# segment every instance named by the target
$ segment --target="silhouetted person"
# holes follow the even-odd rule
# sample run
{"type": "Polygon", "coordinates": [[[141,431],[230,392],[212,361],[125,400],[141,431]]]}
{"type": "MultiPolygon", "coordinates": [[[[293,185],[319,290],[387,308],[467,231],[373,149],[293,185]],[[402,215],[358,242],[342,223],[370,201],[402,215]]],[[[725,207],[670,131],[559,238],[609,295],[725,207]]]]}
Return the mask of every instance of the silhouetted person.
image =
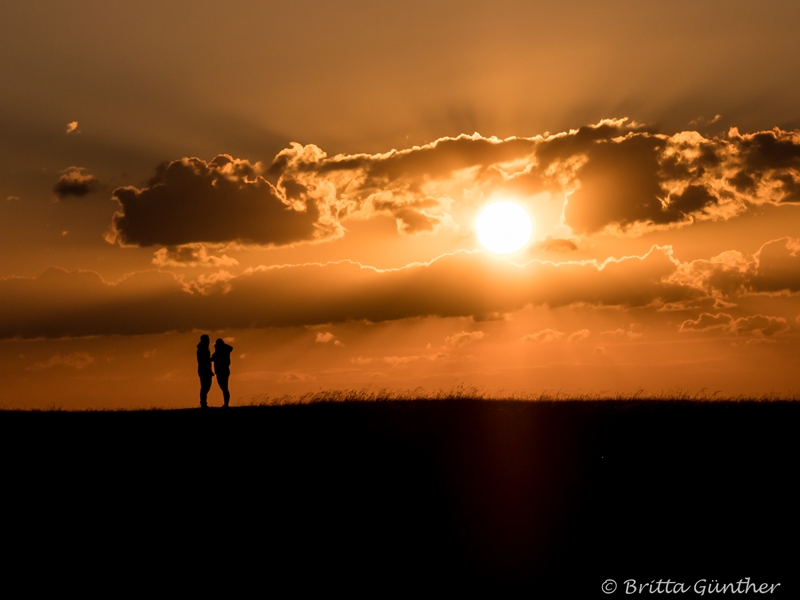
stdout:
{"type": "Polygon", "coordinates": [[[228,382],[230,375],[230,357],[233,347],[225,343],[222,339],[218,338],[215,343],[214,348],[214,353],[211,357],[211,360],[214,364],[214,370],[217,377],[218,384],[223,393],[224,402],[223,407],[228,407],[230,398],[230,393],[228,387],[228,382]]]}
{"type": "Polygon", "coordinates": [[[214,375],[211,364],[210,344],[210,340],[209,336],[204,334],[200,336],[200,341],[197,346],[197,352],[198,374],[200,378],[200,404],[201,408],[207,408],[207,396],[212,384],[212,379],[214,375]]]}

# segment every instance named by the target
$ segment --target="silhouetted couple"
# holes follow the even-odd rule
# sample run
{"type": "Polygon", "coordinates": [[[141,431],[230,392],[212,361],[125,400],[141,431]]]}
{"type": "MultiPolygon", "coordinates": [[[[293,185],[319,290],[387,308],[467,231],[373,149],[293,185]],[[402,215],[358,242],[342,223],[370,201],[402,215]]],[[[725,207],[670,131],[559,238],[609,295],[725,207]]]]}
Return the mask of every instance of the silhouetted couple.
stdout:
{"type": "Polygon", "coordinates": [[[223,407],[229,407],[230,395],[228,384],[230,373],[230,357],[233,347],[227,344],[220,337],[215,342],[213,356],[210,352],[210,337],[204,334],[200,338],[197,348],[198,373],[201,385],[200,394],[200,408],[207,408],[207,397],[212,385],[212,378],[216,375],[218,384],[223,393],[224,402],[223,407]],[[215,365],[212,372],[212,361],[215,365]]]}

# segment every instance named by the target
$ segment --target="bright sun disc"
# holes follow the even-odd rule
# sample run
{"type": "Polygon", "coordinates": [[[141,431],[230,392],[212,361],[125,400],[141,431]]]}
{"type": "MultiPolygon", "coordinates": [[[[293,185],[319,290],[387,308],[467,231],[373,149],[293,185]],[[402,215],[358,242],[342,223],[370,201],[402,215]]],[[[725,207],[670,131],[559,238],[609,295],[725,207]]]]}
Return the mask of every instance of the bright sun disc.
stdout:
{"type": "Polygon", "coordinates": [[[508,254],[520,250],[528,241],[532,232],[532,225],[529,215],[522,206],[513,202],[503,201],[488,205],[481,213],[476,222],[476,226],[479,240],[484,247],[493,253],[502,254],[508,254]]]}

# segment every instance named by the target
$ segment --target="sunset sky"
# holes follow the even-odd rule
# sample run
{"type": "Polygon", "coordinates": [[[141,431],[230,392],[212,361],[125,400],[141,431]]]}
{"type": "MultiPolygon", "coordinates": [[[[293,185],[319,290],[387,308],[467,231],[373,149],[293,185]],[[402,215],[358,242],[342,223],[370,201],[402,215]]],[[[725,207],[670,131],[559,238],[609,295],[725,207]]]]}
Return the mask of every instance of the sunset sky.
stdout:
{"type": "MultiPolygon", "coordinates": [[[[796,49],[800,7],[796,1],[405,1],[60,2],[0,2],[0,367],[3,408],[193,407],[198,403],[195,345],[203,332],[232,344],[232,404],[328,389],[446,390],[462,384],[495,395],[658,393],[800,394],[800,52],[796,49]],[[513,201],[529,213],[534,233],[519,252],[497,255],[480,245],[474,223],[484,206],[513,201]]],[[[208,403],[222,403],[216,383],[208,403]]]]}

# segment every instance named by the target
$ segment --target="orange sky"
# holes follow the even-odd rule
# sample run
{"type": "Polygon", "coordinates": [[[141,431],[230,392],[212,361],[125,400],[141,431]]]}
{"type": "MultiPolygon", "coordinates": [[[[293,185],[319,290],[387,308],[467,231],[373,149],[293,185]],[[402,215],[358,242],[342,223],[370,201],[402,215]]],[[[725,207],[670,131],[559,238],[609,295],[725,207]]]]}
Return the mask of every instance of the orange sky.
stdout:
{"type": "MultiPolygon", "coordinates": [[[[102,2],[34,2],[0,7],[0,253],[0,370],[7,389],[0,406],[47,408],[190,407],[198,402],[194,348],[201,332],[233,341],[232,402],[336,389],[438,390],[466,384],[492,394],[681,392],[714,394],[797,394],[800,320],[800,89],[794,31],[800,12],[796,2],[563,3],[533,6],[527,2],[290,3],[194,1],[113,6],[102,2]],[[528,210],[534,235],[520,252],[495,256],[478,243],[474,222],[484,206],[509,199],[528,210]]],[[[210,403],[222,402],[214,387],[210,403]]]]}

